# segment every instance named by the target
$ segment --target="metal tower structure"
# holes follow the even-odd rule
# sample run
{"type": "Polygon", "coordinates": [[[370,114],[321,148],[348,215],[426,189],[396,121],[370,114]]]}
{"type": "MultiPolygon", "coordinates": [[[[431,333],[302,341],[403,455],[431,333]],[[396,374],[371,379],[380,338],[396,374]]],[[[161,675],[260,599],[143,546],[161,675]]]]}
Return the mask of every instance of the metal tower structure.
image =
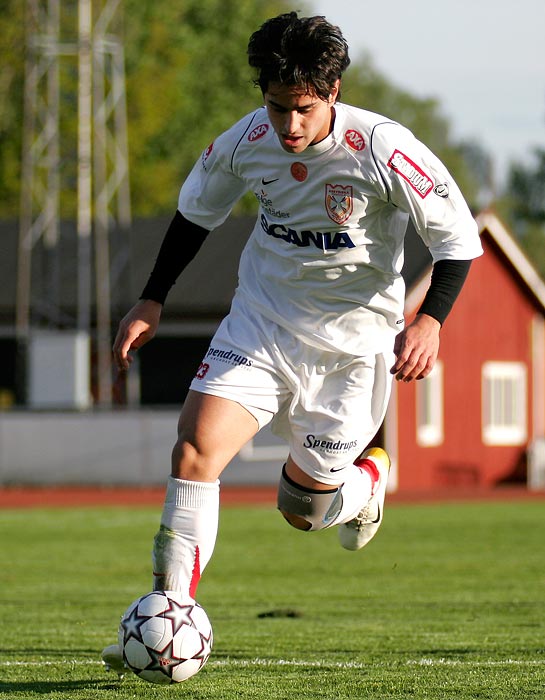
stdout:
{"type": "Polygon", "coordinates": [[[112,403],[111,331],[111,284],[121,277],[127,258],[126,246],[117,246],[117,255],[110,256],[110,250],[116,251],[112,236],[123,236],[130,224],[130,204],[123,44],[120,35],[122,0],[27,0],[27,44],[25,74],[22,173],[16,313],[16,332],[22,347],[26,347],[33,328],[40,326],[74,328],[93,337],[96,360],[96,404],[105,408],[112,403]],[[61,270],[60,241],[61,205],[76,190],[77,249],[76,260],[66,260],[69,270],[61,270]],[[59,279],[75,269],[77,276],[77,310],[74,318],[67,317],[61,304],[59,279]],[[36,294],[36,272],[33,268],[33,255],[42,262],[41,290],[36,294]],[[73,163],[72,172],[66,176],[66,161],[73,163]],[[72,126],[77,122],[77,134],[72,126]]]}

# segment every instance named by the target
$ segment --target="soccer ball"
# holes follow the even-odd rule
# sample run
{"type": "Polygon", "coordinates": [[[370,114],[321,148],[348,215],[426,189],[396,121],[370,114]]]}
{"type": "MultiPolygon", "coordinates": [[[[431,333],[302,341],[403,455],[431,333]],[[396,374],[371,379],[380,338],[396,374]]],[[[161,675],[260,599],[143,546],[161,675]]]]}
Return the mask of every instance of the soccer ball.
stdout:
{"type": "Polygon", "coordinates": [[[118,633],[119,645],[122,650],[125,664],[139,677],[152,683],[169,684],[184,681],[196,674],[203,666],[209,657],[213,642],[212,627],[205,611],[196,601],[187,595],[171,591],[155,591],[140,597],[130,605],[122,617],[118,633]]]}

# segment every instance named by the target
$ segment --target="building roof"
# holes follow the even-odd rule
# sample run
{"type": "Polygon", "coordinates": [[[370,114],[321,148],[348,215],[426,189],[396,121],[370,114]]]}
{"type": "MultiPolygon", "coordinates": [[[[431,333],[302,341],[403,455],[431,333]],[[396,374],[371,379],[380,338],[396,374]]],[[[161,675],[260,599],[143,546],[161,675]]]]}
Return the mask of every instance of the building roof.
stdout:
{"type": "MultiPolygon", "coordinates": [[[[535,300],[544,312],[545,310],[545,284],[516,241],[503,225],[498,217],[492,211],[485,211],[476,216],[480,236],[489,236],[519,279],[526,290],[535,300]]],[[[406,298],[406,311],[412,314],[421,303],[429,284],[431,272],[431,261],[421,269],[419,273],[408,286],[409,291],[406,298]]]]}
{"type": "MultiPolygon", "coordinates": [[[[230,217],[221,227],[210,233],[197,257],[186,269],[169,294],[163,315],[164,320],[193,320],[220,319],[227,313],[236,287],[239,258],[255,221],[253,217],[230,217]]],[[[111,297],[113,309],[112,318],[113,323],[130,308],[142,291],[171,218],[167,216],[135,221],[127,234],[113,232],[110,237],[110,261],[112,273],[111,297]]],[[[54,316],[54,308],[60,308],[60,320],[70,327],[74,322],[76,313],[78,256],[77,236],[75,223],[66,223],[61,226],[60,243],[54,251],[47,251],[40,242],[34,247],[32,259],[33,293],[33,306],[41,314],[54,316]]],[[[3,245],[0,260],[0,325],[13,326],[15,318],[18,226],[16,222],[0,222],[0,239],[3,245]]],[[[431,259],[424,243],[409,224],[405,244],[405,261],[403,272],[407,287],[411,287],[429,265],[431,259]]],[[[91,294],[94,299],[94,281],[91,294]]]]}
{"type": "MultiPolygon", "coordinates": [[[[253,225],[254,217],[232,218],[209,235],[195,261],[190,264],[171,291],[165,307],[165,315],[207,316],[222,317],[228,310],[236,284],[239,257],[253,225]]],[[[54,309],[60,309],[59,319],[69,326],[74,321],[77,302],[78,243],[75,223],[64,223],[61,228],[59,245],[53,251],[45,249],[40,240],[32,251],[32,285],[33,308],[41,315],[55,317],[54,309]]],[[[126,311],[138,298],[147,280],[171,216],[134,221],[128,233],[114,232],[110,235],[111,299],[114,310],[126,311]]],[[[0,324],[13,326],[15,316],[17,265],[18,228],[16,222],[0,222],[0,239],[3,243],[0,258],[0,324]]],[[[94,279],[90,295],[94,299],[94,279]]]]}
{"type": "Polygon", "coordinates": [[[480,233],[487,231],[509,261],[529,291],[539,303],[544,310],[545,308],[545,283],[531,263],[511,235],[503,225],[496,215],[489,211],[485,211],[478,215],[477,218],[480,233]]]}

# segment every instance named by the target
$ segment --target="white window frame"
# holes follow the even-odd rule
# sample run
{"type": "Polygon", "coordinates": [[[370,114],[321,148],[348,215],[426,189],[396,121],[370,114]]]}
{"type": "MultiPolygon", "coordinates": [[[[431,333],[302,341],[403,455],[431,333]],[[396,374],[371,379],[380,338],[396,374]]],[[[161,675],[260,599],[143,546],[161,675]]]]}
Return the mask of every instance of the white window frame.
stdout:
{"type": "Polygon", "coordinates": [[[522,445],[526,443],[528,434],[528,412],[527,408],[528,392],[528,371],[526,365],[522,362],[503,362],[492,361],[483,363],[482,372],[482,440],[485,445],[522,445]]]}
{"type": "Polygon", "coordinates": [[[438,359],[429,375],[416,383],[416,436],[417,444],[423,447],[433,447],[442,444],[444,440],[444,370],[442,361],[438,359]]]}

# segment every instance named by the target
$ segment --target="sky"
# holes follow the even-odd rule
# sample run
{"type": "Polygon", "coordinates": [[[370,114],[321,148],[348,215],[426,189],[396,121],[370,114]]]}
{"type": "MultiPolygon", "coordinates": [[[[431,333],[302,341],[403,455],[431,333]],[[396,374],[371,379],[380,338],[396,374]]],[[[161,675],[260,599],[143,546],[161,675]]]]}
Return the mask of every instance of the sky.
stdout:
{"type": "Polygon", "coordinates": [[[451,125],[454,138],[471,140],[480,144],[493,159],[496,185],[504,182],[510,161],[533,164],[532,153],[535,147],[545,148],[545,0],[454,0],[447,2],[424,0],[310,0],[309,5],[313,13],[322,15],[341,28],[349,44],[353,60],[367,50],[374,64],[391,82],[417,96],[436,98],[451,125]]]}

